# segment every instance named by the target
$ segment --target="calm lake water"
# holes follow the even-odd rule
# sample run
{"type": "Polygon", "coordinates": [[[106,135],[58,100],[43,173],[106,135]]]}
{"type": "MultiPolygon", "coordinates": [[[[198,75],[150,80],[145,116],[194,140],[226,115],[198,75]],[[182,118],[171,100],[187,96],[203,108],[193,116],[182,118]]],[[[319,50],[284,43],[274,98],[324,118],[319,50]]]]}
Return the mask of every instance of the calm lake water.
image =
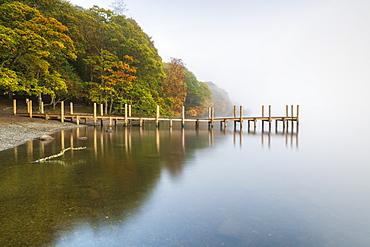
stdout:
{"type": "Polygon", "coordinates": [[[370,246],[370,153],[368,149],[369,134],[358,127],[319,120],[308,122],[303,116],[298,133],[295,128],[285,133],[273,127],[271,133],[262,131],[259,123],[256,132],[233,130],[220,131],[217,124],[210,132],[206,127],[196,130],[191,123],[183,130],[176,126],[171,130],[163,125],[158,131],[152,126],[125,128],[119,125],[112,134],[106,132],[107,127],[84,127],[54,134],[55,140],[49,143],[34,140],[18,147],[0,152],[1,163],[0,170],[0,226],[0,246],[275,246],[370,246]],[[68,151],[61,157],[42,163],[31,163],[37,159],[59,153],[61,149],[71,147],[87,146],[84,150],[68,151]],[[76,138],[84,136],[89,138],[83,141],[76,138]]]}

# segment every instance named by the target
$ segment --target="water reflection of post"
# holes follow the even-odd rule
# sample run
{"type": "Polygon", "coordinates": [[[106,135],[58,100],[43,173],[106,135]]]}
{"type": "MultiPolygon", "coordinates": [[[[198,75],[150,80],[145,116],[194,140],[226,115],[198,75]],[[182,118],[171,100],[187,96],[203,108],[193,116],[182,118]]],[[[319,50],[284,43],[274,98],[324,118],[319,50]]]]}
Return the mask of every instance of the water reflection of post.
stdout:
{"type": "Polygon", "coordinates": [[[295,134],[292,130],[292,132],[288,132],[284,133],[285,135],[285,144],[287,148],[289,143],[290,143],[291,148],[293,148],[295,143],[295,147],[298,148],[299,144],[299,137],[297,131],[295,134]],[[295,138],[295,142],[294,142],[294,138],[295,138]],[[289,137],[290,135],[290,139],[289,137]]]}
{"type": "Polygon", "coordinates": [[[94,150],[95,157],[97,157],[98,153],[97,155],[97,131],[96,127],[94,127],[93,136],[94,150]]]}
{"type": "Polygon", "coordinates": [[[74,141],[72,133],[70,136],[70,147],[72,148],[71,151],[71,156],[73,157],[74,152],[73,147],[74,149],[74,141]]]}
{"type": "Polygon", "coordinates": [[[103,132],[102,130],[103,126],[101,126],[100,135],[100,144],[101,148],[100,146],[101,150],[101,154],[103,158],[104,156],[104,137],[103,132]]]}
{"type": "Polygon", "coordinates": [[[156,142],[157,154],[161,153],[160,152],[160,137],[159,128],[156,128],[155,132],[156,138],[156,142]]]}
{"type": "Polygon", "coordinates": [[[242,129],[240,129],[239,134],[239,143],[240,147],[242,147],[243,137],[243,133],[242,129]]]}
{"type": "MultiPolygon", "coordinates": [[[[272,147],[271,146],[271,131],[269,131],[267,135],[268,143],[268,148],[272,147]]],[[[261,133],[261,143],[263,147],[264,145],[265,133],[263,130],[261,133]]]]}
{"type": "Polygon", "coordinates": [[[129,142],[128,137],[129,139],[128,134],[128,128],[124,128],[124,139],[125,143],[124,143],[126,154],[130,153],[129,152],[130,147],[129,146],[129,142]]]}
{"type": "Polygon", "coordinates": [[[65,139],[64,141],[65,134],[63,129],[61,132],[61,149],[64,150],[65,148],[65,139]]]}
{"type": "Polygon", "coordinates": [[[268,134],[268,147],[270,150],[271,144],[271,123],[269,124],[270,126],[268,134]]]}
{"type": "Polygon", "coordinates": [[[33,161],[33,141],[31,141],[33,140],[29,141],[26,143],[27,149],[27,157],[29,162],[33,161]]]}
{"type": "Polygon", "coordinates": [[[183,127],[181,130],[181,134],[182,146],[183,151],[185,154],[185,130],[183,127]]]}
{"type": "Polygon", "coordinates": [[[296,147],[298,150],[298,144],[299,146],[298,139],[299,141],[298,134],[298,125],[297,123],[297,127],[296,140],[296,147]]]}
{"type": "Polygon", "coordinates": [[[45,143],[42,141],[38,143],[40,143],[40,157],[45,157],[45,143]]]}
{"type": "Polygon", "coordinates": [[[235,138],[233,138],[234,146],[236,145],[236,132],[234,129],[233,133],[233,137],[235,138]]]}
{"type": "Polygon", "coordinates": [[[14,153],[15,160],[18,164],[18,147],[14,147],[13,149],[14,153]]]}
{"type": "Polygon", "coordinates": [[[210,146],[213,146],[214,144],[214,129],[212,128],[210,129],[209,130],[209,140],[210,146]]]}
{"type": "Polygon", "coordinates": [[[288,144],[288,130],[285,134],[285,145],[287,148],[288,144]]]}

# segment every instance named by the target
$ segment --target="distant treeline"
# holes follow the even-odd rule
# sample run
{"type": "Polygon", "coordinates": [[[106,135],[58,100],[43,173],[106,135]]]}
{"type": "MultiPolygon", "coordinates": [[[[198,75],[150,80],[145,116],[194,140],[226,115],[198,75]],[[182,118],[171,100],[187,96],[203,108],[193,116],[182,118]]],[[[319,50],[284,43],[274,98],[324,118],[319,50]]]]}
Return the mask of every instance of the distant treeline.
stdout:
{"type": "Polygon", "coordinates": [[[22,0],[16,1],[0,0],[0,90],[11,95],[23,95],[41,98],[48,96],[53,104],[57,104],[60,100],[83,100],[87,102],[95,102],[104,104],[106,113],[111,113],[126,104],[132,104],[133,114],[153,115],[157,105],[161,105],[161,114],[167,116],[180,115],[183,104],[186,108],[188,116],[201,116],[205,114],[208,107],[217,102],[218,107],[225,110],[230,101],[228,94],[211,83],[200,82],[192,72],[187,69],[181,59],[172,58],[170,62],[164,64],[151,39],[133,19],[96,6],[86,9],[73,5],[63,0],[22,0]]]}

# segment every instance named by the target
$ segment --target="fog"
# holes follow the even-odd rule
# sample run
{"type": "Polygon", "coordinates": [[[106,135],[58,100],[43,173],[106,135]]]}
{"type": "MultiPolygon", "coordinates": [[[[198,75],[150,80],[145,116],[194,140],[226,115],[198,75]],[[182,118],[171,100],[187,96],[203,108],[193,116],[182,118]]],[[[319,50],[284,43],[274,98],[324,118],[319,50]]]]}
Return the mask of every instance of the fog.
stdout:
{"type": "MultiPolygon", "coordinates": [[[[135,19],[148,35],[151,36],[164,61],[168,61],[172,57],[181,58],[189,69],[202,81],[211,81],[227,91],[235,104],[241,104],[253,114],[259,113],[261,104],[270,104],[283,111],[285,104],[301,104],[302,113],[339,115],[346,114],[364,114],[370,104],[368,98],[370,73],[369,69],[370,61],[369,38],[370,22],[370,2],[358,0],[294,1],[287,0],[271,1],[201,1],[173,1],[165,0],[153,2],[148,0],[125,0],[128,10],[126,15],[135,19]]],[[[110,3],[100,0],[73,0],[72,3],[88,8],[95,4],[108,9],[110,3]]]]}

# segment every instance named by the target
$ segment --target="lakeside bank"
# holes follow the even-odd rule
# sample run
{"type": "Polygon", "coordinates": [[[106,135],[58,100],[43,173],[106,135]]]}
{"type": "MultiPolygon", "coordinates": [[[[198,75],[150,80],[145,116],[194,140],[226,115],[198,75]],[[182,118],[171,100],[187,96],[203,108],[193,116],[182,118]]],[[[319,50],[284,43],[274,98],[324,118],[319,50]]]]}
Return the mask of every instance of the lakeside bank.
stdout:
{"type": "Polygon", "coordinates": [[[10,106],[1,104],[0,107],[0,151],[15,147],[25,143],[26,142],[38,138],[43,135],[52,135],[52,134],[62,130],[71,129],[81,127],[73,123],[68,122],[64,123],[57,121],[49,121],[39,118],[31,118],[18,116],[14,116],[12,112],[12,108],[10,106]]]}

